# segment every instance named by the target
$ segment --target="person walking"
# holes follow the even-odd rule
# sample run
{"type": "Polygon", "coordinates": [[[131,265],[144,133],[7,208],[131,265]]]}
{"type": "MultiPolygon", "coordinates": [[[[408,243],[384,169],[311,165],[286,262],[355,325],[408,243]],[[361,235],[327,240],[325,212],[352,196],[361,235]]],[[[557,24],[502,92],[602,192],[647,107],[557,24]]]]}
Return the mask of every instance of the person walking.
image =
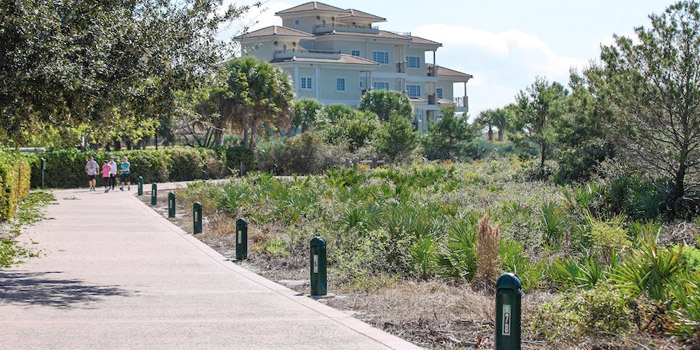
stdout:
{"type": "Polygon", "coordinates": [[[110,184],[111,190],[114,190],[116,185],[117,169],[117,165],[115,161],[114,162],[115,157],[112,155],[108,164],[110,167],[110,184]]]}
{"type": "Polygon", "coordinates": [[[130,191],[130,162],[128,162],[128,158],[125,156],[121,164],[121,191],[125,190],[124,189],[124,183],[126,183],[129,191],[130,191]]]}
{"type": "Polygon", "coordinates": [[[105,188],[105,193],[109,193],[110,177],[110,173],[111,169],[108,163],[108,160],[104,160],[104,162],[102,166],[102,173],[103,181],[105,188]]]}
{"type": "Polygon", "coordinates": [[[96,181],[96,177],[98,173],[99,169],[99,165],[94,160],[93,156],[89,156],[85,167],[85,170],[89,180],[89,191],[95,191],[96,181]]]}

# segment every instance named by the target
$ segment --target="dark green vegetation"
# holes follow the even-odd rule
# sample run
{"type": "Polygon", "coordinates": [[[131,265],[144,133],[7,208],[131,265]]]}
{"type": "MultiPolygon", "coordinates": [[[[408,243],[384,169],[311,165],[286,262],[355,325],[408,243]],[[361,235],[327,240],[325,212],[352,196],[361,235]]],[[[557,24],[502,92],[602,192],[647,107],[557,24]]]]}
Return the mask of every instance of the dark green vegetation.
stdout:
{"type": "Polygon", "coordinates": [[[630,178],[621,192],[619,179],[613,176],[583,185],[562,186],[527,180],[527,171],[520,162],[503,159],[464,165],[443,165],[429,164],[373,170],[349,169],[328,171],[320,176],[282,180],[260,172],[222,186],[195,184],[178,194],[179,199],[202,202],[208,215],[224,213],[231,221],[241,216],[262,232],[256,252],[303,266],[310,238],[319,234],[327,240],[332,283],[338,287],[363,290],[374,281],[385,279],[410,280],[438,279],[446,283],[469,284],[474,288],[493,288],[486,271],[514,272],[521,278],[525,293],[546,292],[561,297],[543,305],[537,314],[526,320],[528,338],[548,340],[555,344],[593,338],[619,343],[644,334],[675,335],[690,341],[700,330],[691,320],[696,320],[700,293],[696,286],[700,277],[700,250],[696,247],[700,218],[693,223],[670,221],[647,205],[656,201],[654,187],[637,178],[630,178]],[[488,213],[492,224],[501,226],[494,252],[485,251],[479,232],[479,220],[488,213]],[[496,259],[482,259],[492,253],[496,259]]]}
{"type": "Polygon", "coordinates": [[[19,203],[29,194],[31,179],[31,167],[37,163],[38,159],[31,156],[22,155],[16,152],[7,151],[0,148],[0,221],[3,221],[13,216],[19,203]]]}

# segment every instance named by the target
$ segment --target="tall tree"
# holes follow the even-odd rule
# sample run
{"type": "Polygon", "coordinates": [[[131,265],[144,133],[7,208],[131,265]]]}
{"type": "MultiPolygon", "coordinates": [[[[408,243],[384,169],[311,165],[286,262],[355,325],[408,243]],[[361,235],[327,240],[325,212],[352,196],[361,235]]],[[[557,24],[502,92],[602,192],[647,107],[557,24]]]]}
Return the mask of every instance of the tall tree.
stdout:
{"type": "Polygon", "coordinates": [[[512,118],[513,113],[512,112],[512,107],[508,106],[494,110],[493,119],[492,117],[493,124],[498,130],[498,141],[503,142],[504,133],[510,126],[512,118]]]}
{"type": "Polygon", "coordinates": [[[396,114],[390,116],[389,120],[382,124],[378,133],[377,140],[377,150],[387,155],[392,162],[405,157],[411,153],[416,148],[417,140],[417,134],[414,130],[413,126],[409,120],[403,116],[396,114]]]}
{"type": "Polygon", "coordinates": [[[0,142],[20,143],[29,129],[50,125],[57,127],[73,127],[85,124],[102,127],[119,124],[121,116],[132,115],[142,118],[158,118],[172,115],[174,108],[174,91],[193,87],[209,74],[212,68],[233,52],[228,45],[215,39],[219,26],[239,17],[248,7],[226,7],[221,11],[223,0],[191,0],[171,1],[149,0],[116,1],[102,0],[2,0],[0,5],[0,94],[0,142]]]}
{"type": "Polygon", "coordinates": [[[322,105],[316,100],[307,98],[303,98],[295,102],[294,109],[294,117],[292,120],[292,126],[295,128],[301,128],[302,133],[307,131],[316,125],[320,113],[322,109],[322,105]]]}
{"type": "Polygon", "coordinates": [[[377,116],[373,113],[354,110],[344,105],[336,104],[332,104],[324,107],[321,116],[321,124],[319,124],[320,136],[328,143],[336,145],[344,143],[347,144],[348,150],[353,152],[364,146],[369,142],[375,139],[376,134],[379,127],[379,122],[377,116]]]}
{"type": "Polygon", "coordinates": [[[611,128],[610,124],[614,117],[605,98],[597,98],[590,91],[588,81],[573,70],[570,75],[570,81],[569,86],[572,92],[566,100],[565,107],[565,112],[555,124],[556,131],[556,143],[559,149],[557,159],[559,166],[559,179],[571,181],[587,180],[594,173],[597,167],[601,162],[614,156],[614,146],[609,135],[611,128]]]}
{"type": "Polygon", "coordinates": [[[360,102],[359,107],[360,110],[374,113],[378,116],[381,122],[387,121],[392,114],[397,114],[409,119],[412,114],[412,108],[406,95],[398,92],[383,90],[375,90],[364,94],[360,102]]]}
{"type": "Polygon", "coordinates": [[[490,109],[488,110],[482,111],[479,115],[476,120],[480,125],[487,127],[487,131],[488,137],[489,142],[493,142],[493,132],[495,111],[490,109]]]}
{"type": "Polygon", "coordinates": [[[524,147],[529,147],[531,143],[537,145],[540,153],[540,169],[544,169],[545,160],[555,140],[556,135],[555,124],[564,112],[564,102],[568,92],[562,85],[556,82],[550,84],[545,78],[537,77],[534,83],[524,91],[520,91],[516,98],[517,106],[513,126],[517,132],[513,136],[513,141],[524,147]]]}
{"type": "Polygon", "coordinates": [[[227,66],[228,77],[227,83],[233,99],[233,114],[244,135],[243,142],[247,147],[254,149],[257,141],[258,132],[267,128],[277,129],[288,128],[290,124],[290,118],[293,108],[294,94],[291,80],[287,74],[277,67],[266,62],[262,62],[253,57],[232,60],[227,66]]]}
{"type": "Polygon", "coordinates": [[[442,115],[439,121],[429,124],[429,131],[423,141],[425,145],[426,154],[428,158],[451,159],[459,156],[462,152],[481,132],[481,126],[476,123],[469,124],[467,115],[455,115],[455,107],[446,107],[441,109],[442,115]]]}
{"type": "Polygon", "coordinates": [[[650,168],[673,181],[672,205],[678,205],[689,190],[698,191],[700,183],[700,17],[699,4],[694,1],[682,1],[668,7],[663,14],[650,16],[651,27],[647,28],[642,26],[635,29],[638,43],[629,38],[616,35],[614,44],[601,48],[602,65],[591,67],[585,74],[596,92],[608,98],[617,117],[616,138],[621,149],[629,159],[636,160],[640,166],[650,168]]]}

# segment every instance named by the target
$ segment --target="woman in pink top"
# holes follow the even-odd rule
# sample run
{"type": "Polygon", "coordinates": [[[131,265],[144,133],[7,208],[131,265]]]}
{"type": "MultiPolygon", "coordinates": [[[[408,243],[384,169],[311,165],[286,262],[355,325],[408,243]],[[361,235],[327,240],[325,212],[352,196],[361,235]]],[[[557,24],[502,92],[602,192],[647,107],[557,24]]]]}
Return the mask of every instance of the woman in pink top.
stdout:
{"type": "Polygon", "coordinates": [[[105,186],[105,193],[109,193],[110,177],[111,168],[107,161],[109,160],[105,160],[102,167],[102,172],[103,182],[105,186]]]}

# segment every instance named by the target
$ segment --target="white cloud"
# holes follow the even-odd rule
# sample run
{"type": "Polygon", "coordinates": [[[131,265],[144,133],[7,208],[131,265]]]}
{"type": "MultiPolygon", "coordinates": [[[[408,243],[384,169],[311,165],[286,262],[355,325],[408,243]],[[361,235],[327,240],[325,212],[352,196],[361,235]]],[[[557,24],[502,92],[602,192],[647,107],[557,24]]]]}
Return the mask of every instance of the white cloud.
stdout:
{"type": "MultiPolygon", "coordinates": [[[[520,89],[524,89],[532,83],[536,76],[545,76],[551,81],[557,81],[566,85],[571,68],[583,69],[587,64],[587,60],[557,54],[542,40],[536,36],[516,29],[495,33],[471,27],[440,24],[430,24],[412,30],[413,34],[443,43],[443,47],[438,52],[437,60],[438,64],[473,74],[475,78],[468,83],[470,102],[470,114],[473,116],[486,109],[500,107],[514,101],[514,97],[520,89]]],[[[456,94],[460,94],[462,89],[456,88],[456,94]]]]}

